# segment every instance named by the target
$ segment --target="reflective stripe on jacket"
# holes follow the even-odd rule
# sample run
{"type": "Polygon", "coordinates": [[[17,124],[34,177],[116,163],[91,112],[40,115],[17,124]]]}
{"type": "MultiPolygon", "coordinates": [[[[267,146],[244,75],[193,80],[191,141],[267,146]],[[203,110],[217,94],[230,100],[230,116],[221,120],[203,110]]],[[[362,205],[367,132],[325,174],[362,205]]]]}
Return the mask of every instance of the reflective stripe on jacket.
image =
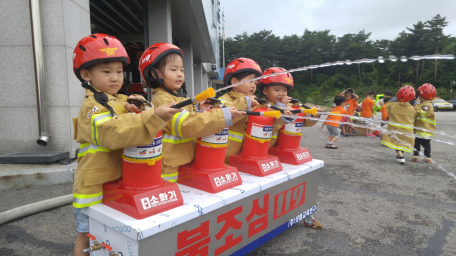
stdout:
{"type": "Polygon", "coordinates": [[[397,150],[408,152],[413,152],[414,144],[415,141],[413,131],[413,126],[416,115],[415,109],[407,102],[390,102],[387,106],[389,117],[389,121],[396,124],[388,124],[387,131],[383,134],[381,143],[384,145],[397,150]]]}
{"type": "MultiPolygon", "coordinates": [[[[276,143],[278,138],[278,133],[281,128],[286,124],[284,121],[279,118],[276,118],[274,122],[271,139],[270,142],[269,147],[273,147],[276,143]]],[[[273,106],[277,105],[271,101],[269,101],[269,104],[273,106]]],[[[269,111],[275,111],[274,109],[270,109],[268,108],[269,111]]],[[[286,106],[285,104],[280,105],[285,107],[283,107],[284,109],[286,106]]],[[[291,104],[288,105],[291,106],[291,104]]]]}
{"type": "Polygon", "coordinates": [[[116,116],[112,117],[108,109],[96,102],[91,91],[86,88],[86,95],[81,107],[77,118],[73,119],[75,134],[74,138],[80,145],[78,151],[78,165],[75,174],[73,186],[73,206],[77,208],[87,207],[101,202],[103,196],[102,185],[107,182],[115,180],[121,177],[122,173],[122,148],[126,147],[150,145],[156,135],[166,124],[154,114],[154,108],[145,111],[140,114],[130,113],[126,113],[124,105],[127,96],[118,94],[117,96],[108,95],[108,103],[113,109],[116,116]]]}
{"type": "Polygon", "coordinates": [[[420,127],[425,129],[426,130],[420,129],[416,129],[414,130],[415,134],[422,138],[429,139],[433,138],[433,133],[436,129],[436,123],[434,110],[431,101],[426,100],[414,106],[417,116],[415,120],[415,127],[420,127]]]}
{"type": "MultiPolygon", "coordinates": [[[[196,138],[218,133],[226,127],[225,118],[221,109],[214,109],[209,111],[199,112],[193,112],[193,105],[187,105],[183,111],[175,114],[172,119],[166,122],[166,127],[164,127],[163,146],[162,178],[172,182],[176,182],[178,177],[178,167],[185,164],[189,163],[193,160],[195,151],[195,140],[196,138]]],[[[173,102],[177,104],[187,99],[185,98],[174,96],[170,94],[161,88],[157,88],[152,91],[153,96],[152,103],[156,107],[173,102]]]]}
{"type": "Polygon", "coordinates": [[[239,132],[229,131],[228,134],[228,139],[231,140],[236,141],[242,143],[244,138],[244,134],[238,133],[239,132]]]}
{"type": "MultiPolygon", "coordinates": [[[[243,116],[233,119],[233,126],[229,127],[228,141],[225,158],[225,163],[228,164],[229,162],[229,156],[234,155],[240,153],[248,119],[248,116],[243,116]]],[[[234,106],[238,110],[243,110],[243,111],[247,110],[247,101],[244,94],[235,92],[228,92],[219,98],[225,106],[229,107],[234,106]]]]}
{"type": "Polygon", "coordinates": [[[164,180],[171,182],[177,182],[178,176],[178,172],[174,173],[166,174],[162,173],[161,176],[164,180]]]}

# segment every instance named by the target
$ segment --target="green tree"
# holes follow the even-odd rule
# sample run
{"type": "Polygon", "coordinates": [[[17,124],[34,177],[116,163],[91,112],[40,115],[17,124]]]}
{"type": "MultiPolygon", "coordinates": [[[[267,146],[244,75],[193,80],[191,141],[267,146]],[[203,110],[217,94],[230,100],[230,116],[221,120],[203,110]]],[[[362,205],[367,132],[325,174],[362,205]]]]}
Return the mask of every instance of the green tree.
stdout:
{"type": "MultiPolygon", "coordinates": [[[[434,54],[438,54],[438,49],[443,46],[449,37],[449,36],[443,34],[443,30],[448,24],[448,22],[446,22],[446,17],[442,17],[438,14],[429,21],[426,22],[425,26],[427,30],[426,36],[431,40],[434,48],[434,54]]],[[[437,79],[437,60],[435,60],[435,79],[437,79]]]]}
{"type": "Polygon", "coordinates": [[[225,39],[225,64],[236,58],[245,57],[255,60],[263,70],[275,66],[287,69],[294,69],[300,67],[307,67],[306,71],[292,72],[295,87],[292,94],[299,93],[301,101],[305,102],[308,97],[320,104],[323,98],[333,97],[332,92],[339,91],[349,87],[354,89],[361,95],[368,90],[383,91],[387,89],[394,90],[406,83],[418,86],[423,83],[432,83],[443,95],[451,80],[456,80],[456,61],[444,60],[445,61],[413,60],[392,62],[387,60],[390,55],[401,56],[426,55],[438,53],[447,54],[456,54],[456,38],[443,34],[443,28],[447,26],[446,18],[436,15],[432,20],[424,22],[419,21],[405,28],[392,40],[378,40],[374,42],[370,39],[371,33],[363,30],[356,33],[348,33],[338,37],[334,36],[329,30],[313,31],[305,28],[301,35],[289,35],[282,37],[275,36],[271,30],[264,30],[251,34],[244,33],[225,39]],[[333,65],[323,68],[313,69],[308,66],[330,62],[350,60],[354,61],[365,58],[376,58],[382,55],[386,60],[383,64],[378,62],[349,65],[333,65]]]}
{"type": "Polygon", "coordinates": [[[315,103],[313,104],[318,105],[318,103],[321,103],[322,99],[320,91],[314,91],[311,95],[311,97],[313,101],[312,103],[315,103]]]}
{"type": "Polygon", "coordinates": [[[292,94],[292,98],[296,99],[300,99],[300,95],[298,91],[296,89],[292,94]]]}

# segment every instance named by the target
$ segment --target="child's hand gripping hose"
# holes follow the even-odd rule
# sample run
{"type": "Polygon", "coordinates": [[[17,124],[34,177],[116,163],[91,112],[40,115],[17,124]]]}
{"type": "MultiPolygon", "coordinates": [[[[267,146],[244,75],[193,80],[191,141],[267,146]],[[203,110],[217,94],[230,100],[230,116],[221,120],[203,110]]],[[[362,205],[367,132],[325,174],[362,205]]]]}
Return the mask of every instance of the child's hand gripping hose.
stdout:
{"type": "Polygon", "coordinates": [[[264,99],[256,98],[257,97],[253,98],[261,105],[263,105],[265,107],[269,107],[270,105],[268,100],[264,99]]]}
{"type": "Polygon", "coordinates": [[[150,108],[152,108],[153,105],[149,102],[146,100],[142,100],[131,98],[127,99],[127,101],[130,104],[132,104],[136,106],[139,110],[140,111],[144,111],[150,108]]]}
{"type": "Polygon", "coordinates": [[[279,107],[272,105],[270,105],[268,100],[264,99],[256,98],[255,99],[258,103],[264,107],[268,107],[275,110],[280,111],[282,113],[284,113],[285,110],[279,107]]]}
{"type": "Polygon", "coordinates": [[[207,98],[205,102],[203,103],[206,104],[213,106],[215,108],[222,108],[227,107],[223,105],[219,99],[211,97],[212,98],[207,98]]]}
{"type": "Polygon", "coordinates": [[[208,88],[208,89],[197,95],[191,98],[179,103],[172,106],[170,107],[173,108],[181,108],[191,104],[205,99],[210,98],[215,96],[215,92],[213,88],[208,88]]]}

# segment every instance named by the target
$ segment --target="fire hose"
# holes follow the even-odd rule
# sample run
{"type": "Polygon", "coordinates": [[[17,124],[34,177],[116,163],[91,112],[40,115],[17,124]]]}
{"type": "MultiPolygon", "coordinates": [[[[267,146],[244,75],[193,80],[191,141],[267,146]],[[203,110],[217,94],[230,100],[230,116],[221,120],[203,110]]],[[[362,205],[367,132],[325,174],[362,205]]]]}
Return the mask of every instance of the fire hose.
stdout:
{"type": "Polygon", "coordinates": [[[0,213],[0,225],[20,218],[40,212],[70,204],[72,204],[73,200],[73,194],[69,194],[67,195],[58,197],[34,203],[16,208],[0,213]]]}

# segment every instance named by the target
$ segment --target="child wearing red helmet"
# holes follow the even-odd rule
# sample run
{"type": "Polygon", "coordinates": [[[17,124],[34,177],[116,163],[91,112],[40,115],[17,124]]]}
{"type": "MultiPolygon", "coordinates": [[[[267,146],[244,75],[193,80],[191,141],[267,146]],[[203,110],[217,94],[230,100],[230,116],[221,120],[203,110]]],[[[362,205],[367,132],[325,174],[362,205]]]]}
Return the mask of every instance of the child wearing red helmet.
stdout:
{"type": "MultiPolygon", "coordinates": [[[[261,67],[254,61],[248,58],[239,58],[230,62],[226,68],[223,80],[224,86],[228,86],[234,84],[251,80],[262,75],[261,67]]],[[[236,86],[231,89],[231,91],[219,97],[222,103],[226,106],[234,106],[239,110],[245,110],[250,111],[252,107],[258,106],[258,102],[255,99],[254,92],[256,91],[257,81],[253,81],[251,82],[247,82],[236,86]]],[[[241,117],[233,119],[233,124],[229,129],[227,151],[226,149],[225,163],[229,164],[229,157],[232,155],[238,154],[241,150],[248,119],[248,116],[241,116],[241,117]]]]}
{"type": "Polygon", "coordinates": [[[416,112],[413,106],[409,102],[415,98],[415,90],[410,86],[403,86],[398,92],[396,96],[397,98],[397,102],[390,102],[387,106],[388,115],[390,124],[387,127],[387,131],[383,133],[381,143],[384,145],[396,150],[397,155],[396,160],[401,164],[405,164],[405,159],[402,152],[407,152],[412,153],[415,140],[414,141],[413,131],[414,121],[416,116],[416,112]]]}
{"type": "MultiPolygon", "coordinates": [[[[290,111],[292,110],[290,102],[292,98],[288,96],[288,91],[294,87],[294,81],[292,75],[289,73],[284,73],[279,75],[262,78],[259,82],[258,87],[258,91],[268,100],[270,105],[271,105],[285,109],[284,114],[289,115],[294,115],[290,111]]],[[[292,117],[290,121],[284,117],[279,118],[281,119],[276,119],[273,128],[271,140],[269,146],[272,147],[276,144],[278,136],[278,131],[285,125],[294,121],[292,117]]],[[[263,76],[286,71],[285,69],[278,67],[272,67],[267,69],[263,72],[263,76]]],[[[309,119],[305,119],[303,126],[308,127],[314,126],[317,122],[309,119]]]]}
{"type": "MultiPolygon", "coordinates": [[[[116,93],[121,89],[123,78],[123,66],[129,64],[129,58],[125,49],[119,40],[106,34],[93,34],[80,40],[75,48],[73,55],[73,71],[86,90],[86,95],[79,112],[78,117],[74,119],[75,139],[80,145],[78,151],[78,166],[74,175],[73,192],[73,203],[77,226],[78,236],[75,243],[74,255],[85,255],[81,251],[89,247],[89,238],[85,235],[89,231],[88,216],[82,213],[81,209],[101,202],[103,195],[102,187],[104,183],[120,178],[122,174],[121,156],[123,148],[127,147],[148,145],[152,143],[157,133],[166,125],[165,121],[169,120],[180,109],[172,109],[169,105],[154,109],[153,107],[138,114],[128,113],[128,111],[136,112],[139,108],[126,102],[127,97],[116,93]]],[[[142,96],[132,96],[131,98],[143,100],[142,96]]]]}
{"type": "MultiPolygon", "coordinates": [[[[193,107],[190,103],[182,112],[175,115],[171,120],[167,122],[164,128],[162,168],[162,178],[171,182],[176,182],[178,178],[178,167],[191,162],[194,158],[195,144],[195,138],[215,134],[232,125],[232,120],[237,117],[241,116],[241,112],[235,110],[234,107],[230,108],[214,109],[199,113],[193,111],[193,107]]],[[[173,102],[178,103],[188,100],[176,92],[181,88],[185,90],[185,81],[183,59],[184,55],[183,51],[173,44],[167,43],[156,43],[145,50],[140,59],[139,68],[143,79],[149,87],[153,88],[152,92],[153,96],[152,103],[156,106],[166,105],[173,102]]]]}
{"type": "Polygon", "coordinates": [[[425,160],[426,163],[432,163],[431,154],[431,147],[430,142],[433,136],[433,133],[436,129],[436,123],[434,111],[431,101],[436,97],[436,90],[433,85],[428,83],[424,84],[418,88],[419,99],[420,103],[415,105],[414,107],[417,115],[415,121],[415,127],[419,127],[424,129],[415,129],[414,131],[416,135],[414,148],[415,148],[412,159],[413,162],[417,162],[420,150],[420,146],[423,146],[424,150],[425,160]]]}

